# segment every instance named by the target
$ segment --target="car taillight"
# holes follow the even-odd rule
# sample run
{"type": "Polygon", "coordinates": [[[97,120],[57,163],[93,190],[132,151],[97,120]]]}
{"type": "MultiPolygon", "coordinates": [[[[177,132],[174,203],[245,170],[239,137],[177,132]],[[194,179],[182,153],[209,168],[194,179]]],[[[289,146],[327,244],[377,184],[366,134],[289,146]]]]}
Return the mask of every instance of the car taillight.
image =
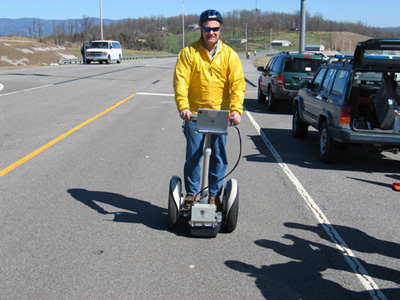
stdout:
{"type": "Polygon", "coordinates": [[[351,111],[350,107],[342,107],[341,110],[340,118],[339,123],[342,127],[346,127],[350,125],[350,115],[351,111]]]}
{"type": "Polygon", "coordinates": [[[278,86],[279,85],[284,85],[284,83],[283,74],[279,74],[276,78],[278,86]]]}

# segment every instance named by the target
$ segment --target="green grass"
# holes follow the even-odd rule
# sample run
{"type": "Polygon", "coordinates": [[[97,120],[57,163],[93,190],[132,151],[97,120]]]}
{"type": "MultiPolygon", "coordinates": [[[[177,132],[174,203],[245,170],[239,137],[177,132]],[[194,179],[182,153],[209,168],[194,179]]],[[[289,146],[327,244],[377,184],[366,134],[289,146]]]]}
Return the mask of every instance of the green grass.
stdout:
{"type": "MultiPolygon", "coordinates": [[[[289,40],[294,45],[287,47],[274,47],[274,50],[283,51],[297,51],[299,48],[299,31],[292,31],[272,32],[272,36],[269,30],[253,34],[248,34],[248,38],[247,49],[251,51],[258,50],[269,50],[270,46],[270,39],[275,40],[289,40]]],[[[183,39],[182,34],[176,34],[162,37],[160,42],[163,52],[151,51],[139,51],[123,48],[123,56],[149,55],[177,53],[182,49],[183,43],[183,39]]],[[[326,48],[332,47],[333,41],[333,33],[329,32],[306,32],[306,44],[324,44],[326,48]]],[[[231,32],[226,29],[221,34],[221,39],[238,52],[244,52],[246,49],[246,43],[241,44],[239,43],[234,44],[230,44],[230,40],[233,38],[245,38],[245,32],[231,32]]],[[[200,36],[200,31],[185,31],[185,45],[188,45],[198,40],[200,36]]],[[[80,57],[80,48],[69,48],[76,56],[80,57]]]]}
{"type": "MultiPolygon", "coordinates": [[[[265,31],[254,34],[248,34],[248,42],[247,46],[249,51],[270,49],[269,48],[271,36],[270,32],[265,31]]],[[[294,45],[289,47],[274,47],[274,49],[281,51],[297,51],[299,47],[299,41],[300,31],[283,31],[281,32],[272,32],[272,40],[289,40],[294,45]]],[[[333,33],[327,32],[306,32],[306,44],[323,44],[327,47],[331,47],[333,38],[333,33]]],[[[181,48],[182,50],[182,34],[177,34],[175,35],[163,37],[161,43],[163,50],[172,53],[178,53],[181,48]]],[[[245,32],[231,32],[228,30],[224,30],[221,34],[221,39],[233,48],[236,52],[244,52],[246,49],[246,44],[230,44],[229,41],[233,38],[245,38],[245,32]]],[[[188,45],[198,40],[200,36],[200,31],[195,31],[185,32],[185,45],[188,45]]]]}
{"type": "MultiPolygon", "coordinates": [[[[152,51],[140,51],[128,49],[122,49],[123,51],[123,56],[132,56],[151,55],[169,54],[171,54],[166,52],[152,51]]],[[[68,48],[68,50],[78,57],[81,57],[81,53],[80,48],[68,48]]]]}

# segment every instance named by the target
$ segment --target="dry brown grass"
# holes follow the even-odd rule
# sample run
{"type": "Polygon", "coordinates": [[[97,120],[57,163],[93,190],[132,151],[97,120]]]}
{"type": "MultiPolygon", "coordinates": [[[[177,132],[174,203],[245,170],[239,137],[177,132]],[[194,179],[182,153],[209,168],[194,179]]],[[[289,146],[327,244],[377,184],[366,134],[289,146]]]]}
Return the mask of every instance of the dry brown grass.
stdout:
{"type": "Polygon", "coordinates": [[[43,43],[26,38],[0,38],[0,67],[13,66],[39,66],[57,63],[59,59],[75,58],[76,56],[64,47],[51,45],[52,44],[43,43]]]}

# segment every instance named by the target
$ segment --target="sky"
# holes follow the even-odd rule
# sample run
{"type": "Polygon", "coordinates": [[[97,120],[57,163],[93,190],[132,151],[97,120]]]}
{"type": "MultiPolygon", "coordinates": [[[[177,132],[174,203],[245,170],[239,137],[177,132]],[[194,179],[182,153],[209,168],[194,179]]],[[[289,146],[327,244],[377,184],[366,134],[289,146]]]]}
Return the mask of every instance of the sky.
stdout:
{"type": "Polygon", "coordinates": [[[394,0],[279,0],[217,0],[213,1],[177,0],[147,0],[143,1],[133,0],[70,0],[66,1],[50,0],[19,0],[15,2],[4,0],[0,7],[0,18],[8,18],[13,19],[29,17],[50,20],[80,19],[84,16],[95,17],[100,17],[100,1],[102,5],[102,15],[103,19],[121,20],[119,19],[159,16],[167,17],[180,15],[184,12],[185,14],[198,14],[207,9],[216,9],[222,13],[243,9],[252,10],[257,8],[263,11],[293,13],[300,10],[301,1],[305,1],[306,9],[310,14],[321,13],[324,19],[336,21],[348,21],[356,23],[360,21],[365,25],[377,27],[400,27],[400,0],[394,0]]]}

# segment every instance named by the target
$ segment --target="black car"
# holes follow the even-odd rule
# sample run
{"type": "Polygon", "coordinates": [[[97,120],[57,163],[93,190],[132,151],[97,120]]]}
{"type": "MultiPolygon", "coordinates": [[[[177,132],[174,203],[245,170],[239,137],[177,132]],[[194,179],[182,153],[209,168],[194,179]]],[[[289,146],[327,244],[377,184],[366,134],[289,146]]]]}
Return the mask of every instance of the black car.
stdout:
{"type": "Polygon", "coordinates": [[[266,67],[258,67],[258,71],[261,71],[262,73],[258,81],[258,101],[262,103],[266,102],[268,111],[272,112],[277,110],[279,101],[292,101],[299,89],[299,84],[301,80],[307,79],[311,80],[321,64],[325,62],[325,58],[322,54],[308,53],[296,53],[282,52],[275,55],[269,62],[266,67]]]}
{"type": "Polygon", "coordinates": [[[306,137],[309,125],[319,130],[319,149],[321,161],[330,162],[335,160],[338,153],[345,145],[357,144],[375,151],[390,151],[397,152],[400,147],[400,39],[374,39],[358,43],[353,57],[337,57],[321,67],[310,82],[305,81],[294,100],[293,105],[292,133],[297,139],[306,137]]]}

